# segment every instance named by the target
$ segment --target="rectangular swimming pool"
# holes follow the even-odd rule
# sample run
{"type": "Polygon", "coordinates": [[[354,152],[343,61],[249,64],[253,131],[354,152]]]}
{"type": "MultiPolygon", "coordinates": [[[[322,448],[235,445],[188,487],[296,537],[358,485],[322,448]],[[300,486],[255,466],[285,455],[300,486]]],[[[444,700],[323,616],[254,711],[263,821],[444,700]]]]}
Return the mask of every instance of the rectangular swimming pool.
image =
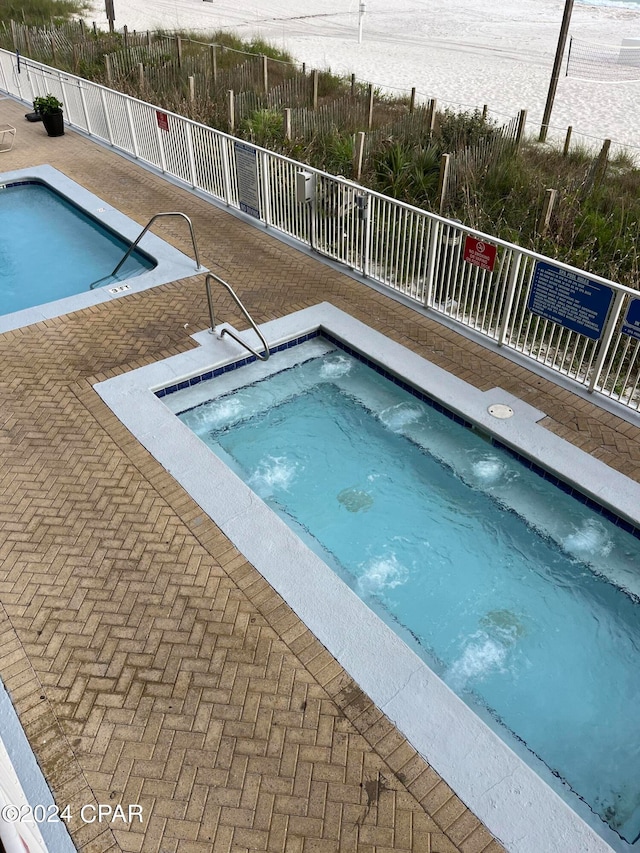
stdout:
{"type": "Polygon", "coordinates": [[[0,333],[72,312],[83,308],[202,272],[197,263],[149,231],[140,242],[140,246],[114,278],[110,275],[132,243],[141,233],[142,227],[52,167],[46,165],[0,174],[0,333]]]}
{"type": "Polygon", "coordinates": [[[135,276],[156,266],[156,262],[145,254],[135,250],[115,279],[109,275],[129,249],[129,244],[58,193],[42,181],[31,180],[5,183],[0,189],[0,311],[6,314],[90,290],[92,284],[104,286],[135,276]]]}
{"type": "Polygon", "coordinates": [[[338,312],[317,306],[324,321],[263,365],[212,358],[212,346],[229,351],[229,343],[198,337],[203,350],[96,386],[118,416],[182,483],[467,804],[511,851],[635,850],[639,828],[640,726],[635,713],[640,686],[636,685],[640,639],[638,620],[640,545],[629,508],[637,506],[638,486],[577,450],[535,424],[543,415],[499,390],[481,393],[338,312]],[[559,488],[556,475],[582,479],[585,493],[606,503],[613,492],[621,502],[618,517],[571,495],[572,485],[559,488]],[[553,474],[547,475],[501,445],[546,453],[553,474]],[[515,417],[494,423],[498,441],[489,439],[490,403],[510,404],[515,417]],[[393,369],[391,383],[382,368],[365,365],[361,351],[387,360],[393,369]],[[557,802],[549,784],[606,842],[557,802]],[[466,711],[441,682],[445,682],[476,712],[466,711]],[[159,400],[144,402],[144,388],[155,390],[159,400]],[[239,485],[231,467],[263,502],[239,485]],[[538,779],[519,762],[516,753],[537,770],[538,779]],[[286,535],[273,510],[296,532],[286,535]],[[220,364],[198,372],[193,365],[208,361],[220,364]],[[343,592],[345,582],[368,606],[343,592]],[[319,326],[332,330],[329,338],[316,336],[319,326]],[[356,352],[341,342],[360,338],[356,352]],[[381,618],[403,641],[382,629],[381,618]],[[481,719],[509,745],[502,746],[481,719]],[[397,378],[399,364],[411,384],[397,378]],[[184,424],[170,426],[174,412],[184,424]],[[412,661],[414,652],[429,666],[412,661]]]}

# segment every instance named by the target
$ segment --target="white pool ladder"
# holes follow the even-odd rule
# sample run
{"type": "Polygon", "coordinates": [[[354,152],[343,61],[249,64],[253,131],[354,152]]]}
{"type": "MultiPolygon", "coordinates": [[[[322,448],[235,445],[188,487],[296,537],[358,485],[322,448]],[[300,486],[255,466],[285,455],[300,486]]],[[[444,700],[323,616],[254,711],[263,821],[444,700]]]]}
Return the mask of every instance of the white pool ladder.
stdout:
{"type": "Polygon", "coordinates": [[[211,325],[210,330],[213,334],[215,330],[215,324],[213,302],[211,292],[211,281],[215,281],[225,287],[236,303],[259,338],[264,348],[264,352],[260,353],[243,340],[232,330],[226,327],[221,330],[220,335],[222,338],[226,333],[257,358],[262,361],[267,361],[271,354],[268,343],[237,295],[233,289],[228,283],[218,276],[212,273],[208,273],[205,279],[205,284],[211,325]]]}

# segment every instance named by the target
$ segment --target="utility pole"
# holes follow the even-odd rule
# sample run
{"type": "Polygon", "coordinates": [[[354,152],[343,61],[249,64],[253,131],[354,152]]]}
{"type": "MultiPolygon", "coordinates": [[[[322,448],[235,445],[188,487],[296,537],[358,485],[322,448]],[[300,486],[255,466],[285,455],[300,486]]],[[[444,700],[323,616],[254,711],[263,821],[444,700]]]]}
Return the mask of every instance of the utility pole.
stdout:
{"type": "Polygon", "coordinates": [[[548,130],[560,72],[573,6],[574,0],[566,0],[559,38],[552,73],[548,94],[541,126],[539,138],[539,142],[545,142],[548,130]]]}
{"type": "Polygon", "coordinates": [[[115,19],[114,4],[113,0],[105,0],[105,10],[106,16],[108,20],[109,26],[109,30],[112,34],[114,31],[114,21],[115,19]]]}

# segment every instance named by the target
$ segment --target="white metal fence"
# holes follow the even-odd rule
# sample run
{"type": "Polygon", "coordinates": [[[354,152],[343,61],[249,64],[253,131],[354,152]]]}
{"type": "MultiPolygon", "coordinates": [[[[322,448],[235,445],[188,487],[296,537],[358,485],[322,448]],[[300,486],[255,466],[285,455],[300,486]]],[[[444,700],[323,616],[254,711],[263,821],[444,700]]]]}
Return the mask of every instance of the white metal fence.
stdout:
{"type": "Polygon", "coordinates": [[[187,119],[99,85],[0,50],[0,88],[29,104],[35,96],[54,93],[63,103],[67,123],[223,203],[253,215],[270,228],[295,239],[322,254],[432,310],[470,328],[506,348],[513,349],[588,388],[638,411],[640,400],[640,293],[631,289],[552,260],[302,164],[187,119]],[[589,292],[594,289],[612,296],[599,319],[591,309],[589,292]]]}

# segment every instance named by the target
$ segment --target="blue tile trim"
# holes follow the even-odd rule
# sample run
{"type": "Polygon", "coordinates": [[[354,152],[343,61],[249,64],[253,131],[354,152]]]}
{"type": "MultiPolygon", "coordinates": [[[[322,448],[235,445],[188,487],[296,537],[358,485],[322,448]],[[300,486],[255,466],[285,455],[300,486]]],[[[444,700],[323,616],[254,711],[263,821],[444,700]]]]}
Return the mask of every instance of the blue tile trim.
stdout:
{"type": "Polygon", "coordinates": [[[561,490],[623,530],[636,538],[640,539],[640,528],[634,525],[582,493],[577,489],[546,470],[538,464],[523,456],[494,437],[490,437],[493,445],[517,460],[523,465],[534,473],[553,484],[561,490]]]}
{"type": "MultiPolygon", "coordinates": [[[[190,378],[179,383],[168,386],[155,392],[156,397],[161,398],[176,392],[216,377],[224,373],[230,372],[244,366],[257,361],[256,356],[250,355],[235,362],[190,378]]],[[[291,348],[314,338],[318,337],[322,334],[318,329],[312,332],[270,348],[271,353],[283,351],[291,348]]]]}
{"type": "MultiPolygon", "coordinates": [[[[456,423],[468,429],[476,429],[475,425],[443,406],[436,400],[385,369],[345,343],[325,331],[314,331],[271,348],[271,353],[286,350],[312,339],[321,336],[357,360],[365,364],[376,372],[456,423]]],[[[493,446],[504,451],[534,473],[551,483],[615,525],[640,540],[640,528],[627,521],[582,493],[576,488],[558,478],[539,465],[503,443],[493,436],[488,436],[493,446]]],[[[155,392],[155,396],[160,398],[246,365],[257,360],[255,356],[250,356],[233,363],[177,383],[155,392]]]]}
{"type": "Polygon", "coordinates": [[[18,181],[4,183],[0,185],[0,189],[4,189],[14,187],[29,185],[33,185],[44,186],[44,182],[37,180],[24,180],[18,181]]]}

